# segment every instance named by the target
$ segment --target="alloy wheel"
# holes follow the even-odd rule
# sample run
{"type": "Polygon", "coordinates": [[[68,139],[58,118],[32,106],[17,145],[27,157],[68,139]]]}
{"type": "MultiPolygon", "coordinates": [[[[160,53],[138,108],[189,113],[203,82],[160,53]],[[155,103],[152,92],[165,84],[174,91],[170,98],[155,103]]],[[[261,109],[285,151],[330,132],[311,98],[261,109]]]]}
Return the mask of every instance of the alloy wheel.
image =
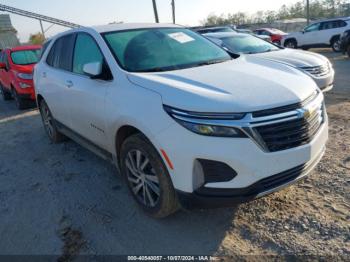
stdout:
{"type": "Polygon", "coordinates": [[[127,155],[125,161],[127,177],[132,193],[134,194],[139,202],[148,207],[155,207],[159,201],[160,197],[160,187],[159,180],[151,163],[148,157],[144,153],[139,150],[131,150],[127,155]]]}
{"type": "Polygon", "coordinates": [[[53,120],[50,112],[47,106],[42,106],[41,111],[41,113],[44,125],[47,132],[50,138],[54,137],[53,136],[54,129],[53,124],[53,120]]]}
{"type": "Polygon", "coordinates": [[[291,48],[295,49],[296,47],[295,43],[293,41],[289,41],[286,45],[287,48],[291,48]]]}
{"type": "Polygon", "coordinates": [[[334,51],[339,52],[341,48],[340,47],[341,45],[341,41],[340,40],[336,40],[333,44],[333,47],[334,51]]]}

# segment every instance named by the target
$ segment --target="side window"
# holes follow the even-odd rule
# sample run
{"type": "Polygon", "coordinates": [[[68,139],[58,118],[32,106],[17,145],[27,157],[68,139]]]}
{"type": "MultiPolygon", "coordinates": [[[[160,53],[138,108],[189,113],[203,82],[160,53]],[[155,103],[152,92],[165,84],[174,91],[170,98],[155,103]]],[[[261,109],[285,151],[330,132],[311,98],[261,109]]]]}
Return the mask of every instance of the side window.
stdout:
{"type": "Polygon", "coordinates": [[[97,62],[103,64],[104,61],[103,56],[101,52],[94,39],[89,35],[85,33],[80,33],[77,37],[75,46],[74,50],[73,67],[73,72],[76,73],[85,75],[84,71],[83,73],[83,68],[85,64],[97,62]]]}
{"type": "Polygon", "coordinates": [[[42,47],[41,50],[40,54],[40,58],[41,58],[43,54],[44,54],[51,42],[51,40],[50,40],[46,42],[45,42],[42,47]]]}
{"type": "Polygon", "coordinates": [[[272,34],[270,32],[266,31],[262,31],[261,35],[265,35],[269,36],[272,34]]]}
{"type": "Polygon", "coordinates": [[[2,63],[3,62],[3,58],[4,52],[1,52],[0,55],[0,62],[2,63]]]}
{"type": "Polygon", "coordinates": [[[71,34],[62,37],[56,40],[50,51],[50,52],[47,58],[47,64],[53,67],[64,70],[68,71],[72,71],[72,58],[74,46],[75,36],[75,34],[71,34]]]}
{"type": "Polygon", "coordinates": [[[304,31],[306,32],[310,32],[317,31],[320,29],[320,23],[315,23],[317,24],[313,24],[307,27],[306,27],[304,31]]]}
{"type": "Polygon", "coordinates": [[[338,24],[339,29],[340,27],[344,27],[348,25],[347,24],[345,21],[341,20],[340,21],[339,19],[338,24]]]}

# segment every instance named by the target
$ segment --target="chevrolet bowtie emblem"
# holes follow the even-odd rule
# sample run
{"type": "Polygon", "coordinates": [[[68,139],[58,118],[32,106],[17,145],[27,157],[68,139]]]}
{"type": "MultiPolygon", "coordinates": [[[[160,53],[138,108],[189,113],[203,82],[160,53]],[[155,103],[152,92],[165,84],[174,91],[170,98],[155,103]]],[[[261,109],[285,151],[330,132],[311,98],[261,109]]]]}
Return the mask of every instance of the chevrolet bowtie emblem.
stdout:
{"type": "Polygon", "coordinates": [[[314,110],[310,109],[300,109],[299,112],[299,117],[302,118],[308,118],[313,114],[314,110]]]}

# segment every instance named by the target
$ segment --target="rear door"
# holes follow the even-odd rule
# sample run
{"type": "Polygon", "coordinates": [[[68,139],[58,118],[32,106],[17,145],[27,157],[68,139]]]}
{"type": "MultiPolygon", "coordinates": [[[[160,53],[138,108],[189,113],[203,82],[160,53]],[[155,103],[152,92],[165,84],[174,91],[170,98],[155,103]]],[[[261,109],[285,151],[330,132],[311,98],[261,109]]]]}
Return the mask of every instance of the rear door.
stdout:
{"type": "Polygon", "coordinates": [[[85,64],[97,62],[103,64],[109,69],[105,61],[103,54],[94,38],[90,34],[82,33],[77,34],[74,50],[73,59],[72,74],[66,79],[71,85],[64,99],[67,104],[67,109],[69,110],[73,130],[85,138],[91,141],[102,148],[107,148],[105,116],[105,97],[108,88],[112,88],[112,81],[93,79],[82,70],[85,64]]]}
{"type": "Polygon", "coordinates": [[[299,40],[298,38],[298,45],[301,46],[308,45],[312,45],[322,43],[321,33],[320,29],[321,23],[316,23],[309,26],[304,29],[303,36],[302,34],[299,40]]]}
{"type": "Polygon", "coordinates": [[[334,21],[329,21],[323,22],[321,26],[322,38],[322,43],[329,44],[330,44],[331,39],[335,36],[339,36],[343,33],[344,29],[346,26],[347,25],[345,21],[341,20],[332,20],[334,21]]]}
{"type": "Polygon", "coordinates": [[[41,63],[37,68],[37,84],[43,94],[46,101],[55,119],[67,126],[71,127],[69,112],[67,105],[66,99],[65,99],[67,90],[69,87],[67,80],[71,74],[71,64],[75,38],[75,34],[69,34],[59,38],[53,43],[45,62],[41,63]]]}

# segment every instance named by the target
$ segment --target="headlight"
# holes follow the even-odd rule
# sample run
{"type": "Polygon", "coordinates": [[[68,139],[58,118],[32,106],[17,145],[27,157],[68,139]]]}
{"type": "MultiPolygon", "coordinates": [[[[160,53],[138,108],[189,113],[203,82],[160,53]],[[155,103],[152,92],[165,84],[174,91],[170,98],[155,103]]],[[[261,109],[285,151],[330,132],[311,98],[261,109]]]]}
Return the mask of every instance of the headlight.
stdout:
{"type": "Polygon", "coordinates": [[[20,82],[20,84],[19,82],[20,88],[24,89],[29,88],[32,86],[30,85],[29,84],[20,82]]]}
{"type": "Polygon", "coordinates": [[[32,80],[33,78],[33,74],[22,73],[18,73],[17,76],[22,79],[27,80],[32,80]]]}
{"type": "Polygon", "coordinates": [[[240,120],[246,115],[242,113],[202,113],[185,111],[177,109],[172,108],[168,106],[164,106],[165,111],[174,119],[181,125],[187,129],[197,134],[206,136],[223,137],[248,137],[240,129],[235,127],[229,126],[228,122],[231,120],[240,120]]]}

